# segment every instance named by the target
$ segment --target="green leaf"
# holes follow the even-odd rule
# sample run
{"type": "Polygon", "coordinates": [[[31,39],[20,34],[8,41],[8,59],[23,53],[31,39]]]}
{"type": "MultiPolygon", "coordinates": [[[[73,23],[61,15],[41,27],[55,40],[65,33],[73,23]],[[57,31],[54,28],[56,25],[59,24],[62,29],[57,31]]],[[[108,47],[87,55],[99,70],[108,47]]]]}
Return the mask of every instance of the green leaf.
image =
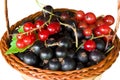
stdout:
{"type": "Polygon", "coordinates": [[[21,27],[18,29],[19,34],[20,33],[24,32],[23,26],[19,26],[21,27]]]}
{"type": "Polygon", "coordinates": [[[17,39],[15,34],[12,38],[12,40],[10,44],[12,46],[7,50],[6,54],[14,54],[19,52],[23,52],[31,46],[32,45],[30,45],[23,49],[18,48],[16,45],[17,39]]]}

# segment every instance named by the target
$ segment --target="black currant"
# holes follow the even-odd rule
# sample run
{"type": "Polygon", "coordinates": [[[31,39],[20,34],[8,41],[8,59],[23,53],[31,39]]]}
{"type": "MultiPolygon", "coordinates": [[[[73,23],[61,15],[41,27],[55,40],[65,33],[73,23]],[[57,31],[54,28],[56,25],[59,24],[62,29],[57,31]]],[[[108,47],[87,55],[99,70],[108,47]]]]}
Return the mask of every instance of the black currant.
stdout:
{"type": "Polygon", "coordinates": [[[79,70],[85,67],[81,62],[78,62],[76,66],[76,70],[79,70]]]}
{"type": "MultiPolygon", "coordinates": [[[[75,28],[78,30],[76,30],[77,32],[77,36],[79,40],[82,40],[84,38],[83,31],[82,29],[75,28]]],[[[75,34],[76,33],[72,32],[72,37],[75,38],[75,34]]]]}
{"type": "Polygon", "coordinates": [[[79,49],[77,52],[77,57],[78,61],[79,61],[83,63],[87,63],[88,61],[88,55],[86,51],[82,49],[79,49]]]}
{"type": "Polygon", "coordinates": [[[58,42],[60,47],[71,48],[72,46],[72,41],[65,37],[62,38],[58,40],[60,41],[58,42]]]}
{"type": "Polygon", "coordinates": [[[38,64],[39,60],[38,56],[32,52],[27,52],[29,53],[25,53],[23,57],[23,61],[27,64],[32,66],[36,66],[38,64]]]}
{"type": "Polygon", "coordinates": [[[53,56],[53,52],[51,48],[43,48],[40,50],[39,57],[40,55],[40,59],[44,60],[48,60],[52,58],[53,56]]]}
{"type": "Polygon", "coordinates": [[[41,49],[45,47],[44,43],[39,40],[37,40],[30,48],[30,50],[36,54],[37,55],[39,55],[41,49]]]}
{"type": "Polygon", "coordinates": [[[97,63],[104,59],[105,57],[105,55],[101,52],[97,50],[95,50],[89,53],[89,59],[94,62],[97,63]]]}
{"type": "Polygon", "coordinates": [[[96,47],[98,50],[104,51],[105,49],[106,44],[105,44],[104,40],[100,39],[95,39],[96,47]]]}
{"type": "Polygon", "coordinates": [[[75,51],[73,49],[69,49],[68,52],[67,57],[73,58],[74,60],[75,56],[75,51]]]}
{"type": "Polygon", "coordinates": [[[54,11],[52,6],[51,5],[47,5],[43,7],[43,10],[44,8],[43,13],[46,18],[51,12],[52,14],[53,12],[54,11]],[[50,12],[50,13],[49,13],[49,12],[50,12]]]}
{"type": "Polygon", "coordinates": [[[63,58],[67,56],[67,52],[68,54],[67,48],[63,47],[58,47],[57,46],[56,51],[55,53],[57,58],[63,58]]]}
{"type": "Polygon", "coordinates": [[[61,64],[62,64],[61,70],[62,68],[63,71],[67,71],[74,70],[76,66],[76,64],[74,60],[74,59],[67,57],[65,57],[62,62],[61,64]]]}
{"type": "Polygon", "coordinates": [[[52,70],[57,71],[55,70],[60,70],[61,66],[61,64],[58,59],[53,58],[53,59],[50,60],[48,64],[49,64],[49,69],[52,70]]]}

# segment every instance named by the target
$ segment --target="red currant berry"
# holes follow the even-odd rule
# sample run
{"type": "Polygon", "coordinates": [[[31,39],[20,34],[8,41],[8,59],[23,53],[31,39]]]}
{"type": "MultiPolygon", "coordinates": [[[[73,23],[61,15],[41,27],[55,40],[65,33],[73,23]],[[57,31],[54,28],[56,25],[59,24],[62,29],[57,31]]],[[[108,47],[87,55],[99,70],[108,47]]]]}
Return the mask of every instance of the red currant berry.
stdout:
{"type": "Polygon", "coordinates": [[[59,32],[60,30],[60,24],[57,22],[53,22],[51,23],[47,26],[47,30],[48,30],[50,34],[54,34],[59,32]]]}
{"type": "Polygon", "coordinates": [[[101,36],[102,34],[99,30],[98,26],[97,28],[94,29],[94,35],[97,36],[101,36]]]}
{"type": "Polygon", "coordinates": [[[84,48],[85,50],[91,52],[89,51],[93,51],[96,47],[96,43],[92,40],[87,40],[84,44],[84,48]]]}
{"type": "Polygon", "coordinates": [[[45,23],[44,22],[43,20],[39,20],[35,21],[35,27],[39,28],[41,26],[45,23]]]}
{"type": "Polygon", "coordinates": [[[86,23],[91,24],[95,23],[96,21],[96,17],[94,13],[90,12],[88,12],[87,14],[86,12],[84,19],[86,23]]]}
{"type": "Polygon", "coordinates": [[[106,35],[110,33],[111,32],[111,28],[107,25],[102,25],[98,27],[99,32],[103,34],[104,35],[106,35]]]}
{"type": "Polygon", "coordinates": [[[106,15],[104,18],[104,22],[108,25],[112,25],[115,21],[114,17],[111,15],[106,15]]]}
{"type": "Polygon", "coordinates": [[[100,26],[105,24],[104,19],[103,21],[103,17],[99,17],[98,19],[97,17],[96,24],[95,22],[96,26],[100,26]]]}
{"type": "Polygon", "coordinates": [[[79,22],[77,27],[79,28],[83,28],[83,29],[88,27],[88,24],[86,22],[82,21],[83,22],[79,22]]]}
{"type": "Polygon", "coordinates": [[[86,36],[91,36],[92,34],[92,29],[90,28],[86,28],[83,30],[83,34],[86,36]]]}
{"type": "Polygon", "coordinates": [[[20,33],[17,35],[17,39],[24,39],[22,38],[26,35],[20,33]]]}
{"type": "Polygon", "coordinates": [[[24,37],[23,41],[26,46],[30,45],[34,43],[36,38],[35,39],[35,34],[31,33],[32,34],[29,34],[25,36],[24,37]]]}
{"type": "Polygon", "coordinates": [[[39,30],[38,36],[41,41],[46,41],[48,39],[49,35],[49,31],[44,29],[43,28],[40,32],[39,30]]]}
{"type": "Polygon", "coordinates": [[[16,46],[21,49],[26,47],[26,45],[24,43],[23,39],[18,39],[16,43],[16,46]]]}
{"type": "Polygon", "coordinates": [[[34,25],[32,22],[31,22],[26,22],[23,26],[24,31],[26,32],[31,30],[36,27],[34,25]]]}
{"type": "Polygon", "coordinates": [[[85,14],[82,10],[78,10],[77,12],[76,10],[76,15],[75,16],[76,20],[83,20],[85,15],[85,14]]]}
{"type": "Polygon", "coordinates": [[[62,11],[61,18],[61,19],[65,20],[70,18],[70,16],[67,12],[67,11],[63,12],[62,11]]]}

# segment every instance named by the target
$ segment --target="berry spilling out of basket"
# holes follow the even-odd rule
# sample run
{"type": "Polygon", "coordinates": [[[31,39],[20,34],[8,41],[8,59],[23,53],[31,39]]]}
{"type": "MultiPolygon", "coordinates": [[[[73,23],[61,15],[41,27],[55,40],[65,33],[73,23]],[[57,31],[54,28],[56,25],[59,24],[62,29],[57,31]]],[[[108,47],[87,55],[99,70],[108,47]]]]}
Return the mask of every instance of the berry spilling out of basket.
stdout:
{"type": "Polygon", "coordinates": [[[53,9],[53,7],[49,5],[48,5],[44,7],[43,8],[42,14],[38,16],[31,20],[24,20],[19,27],[16,28],[13,32],[10,47],[6,53],[9,54],[15,54],[20,60],[29,65],[32,66],[44,69],[47,69],[57,71],[63,71],[78,70],[87,67],[97,64],[106,57],[109,53],[114,47],[112,43],[112,36],[113,38],[112,30],[110,27],[115,21],[114,22],[114,17],[111,15],[100,16],[96,17],[96,16],[93,12],[89,12],[85,13],[84,11],[80,10],[60,9],[53,9]]]}

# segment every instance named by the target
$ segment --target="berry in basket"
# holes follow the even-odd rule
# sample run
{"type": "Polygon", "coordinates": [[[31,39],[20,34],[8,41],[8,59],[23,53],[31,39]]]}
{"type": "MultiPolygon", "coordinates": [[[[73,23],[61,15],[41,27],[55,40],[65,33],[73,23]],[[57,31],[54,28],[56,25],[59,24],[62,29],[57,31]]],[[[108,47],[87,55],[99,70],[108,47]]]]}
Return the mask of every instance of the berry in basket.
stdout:
{"type": "Polygon", "coordinates": [[[69,9],[64,10],[62,9],[58,10],[54,10],[52,6],[48,5],[43,7],[43,9],[42,14],[38,16],[34,19],[30,21],[23,21],[22,24],[13,31],[12,38],[10,45],[11,45],[9,49],[6,53],[7,54],[15,54],[20,60],[29,65],[40,68],[45,69],[60,71],[65,71],[76,70],[91,66],[97,64],[101,61],[106,57],[108,53],[115,46],[111,45],[108,45],[113,43],[108,38],[112,36],[112,30],[110,27],[114,22],[115,21],[113,16],[111,15],[100,16],[96,17],[96,16],[93,12],[89,12],[85,13],[84,11],[80,10],[78,10],[74,11],[69,9]]]}

